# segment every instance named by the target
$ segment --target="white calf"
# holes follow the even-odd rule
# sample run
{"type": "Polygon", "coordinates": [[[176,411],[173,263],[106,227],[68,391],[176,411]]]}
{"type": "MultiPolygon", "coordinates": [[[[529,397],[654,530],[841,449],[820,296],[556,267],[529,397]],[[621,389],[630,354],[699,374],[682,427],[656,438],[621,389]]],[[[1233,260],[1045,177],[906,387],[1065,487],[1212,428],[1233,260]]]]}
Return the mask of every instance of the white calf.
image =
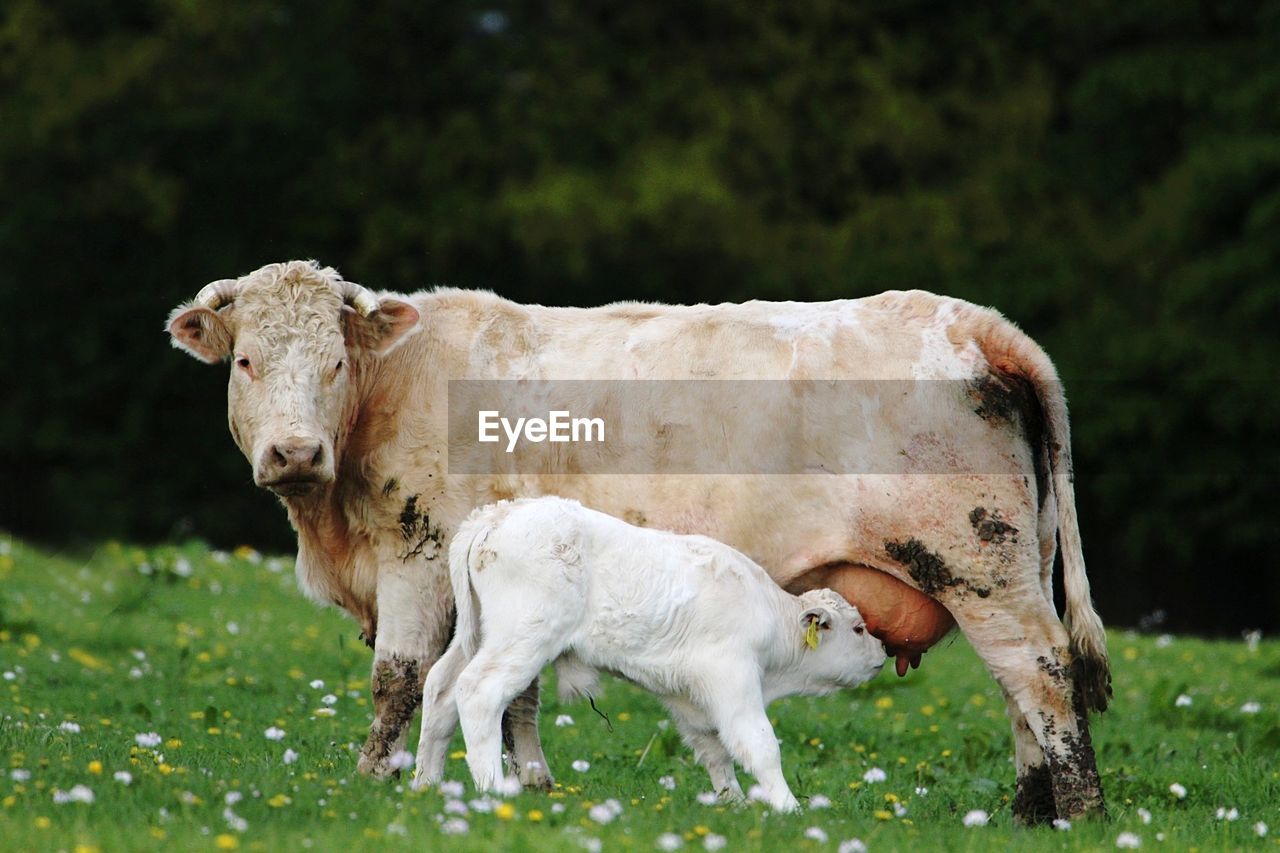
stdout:
{"type": "Polygon", "coordinates": [[[821,694],[863,683],[878,672],[886,658],[882,644],[867,632],[858,610],[827,589],[792,596],[779,588],[762,568],[733,548],[708,538],[638,528],[569,500],[548,497],[495,504],[479,509],[461,526],[448,551],[457,613],[454,641],[426,678],[415,788],[440,781],[449,739],[461,717],[469,766],[478,790],[494,790],[503,777],[500,731],[502,713],[550,661],[556,661],[561,697],[593,693],[601,669],[620,675],[659,695],[722,798],[743,798],[732,764],[735,759],[758,780],[775,810],[792,810],[798,805],[783,776],[778,745],[765,708],[774,698],[795,693],[821,694]]]}

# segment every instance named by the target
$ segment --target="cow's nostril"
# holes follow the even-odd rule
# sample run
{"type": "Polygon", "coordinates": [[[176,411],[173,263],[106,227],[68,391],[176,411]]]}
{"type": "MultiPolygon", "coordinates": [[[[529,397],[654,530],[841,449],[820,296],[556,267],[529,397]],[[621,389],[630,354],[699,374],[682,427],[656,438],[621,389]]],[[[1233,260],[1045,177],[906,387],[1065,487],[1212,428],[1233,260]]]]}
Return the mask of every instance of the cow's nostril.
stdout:
{"type": "Polygon", "coordinates": [[[286,467],[288,464],[288,459],[281,451],[278,446],[273,446],[271,449],[272,462],[278,467],[286,467]]]}
{"type": "Polygon", "coordinates": [[[311,467],[318,467],[321,465],[323,458],[323,445],[318,445],[311,459],[310,463],[311,467]]]}

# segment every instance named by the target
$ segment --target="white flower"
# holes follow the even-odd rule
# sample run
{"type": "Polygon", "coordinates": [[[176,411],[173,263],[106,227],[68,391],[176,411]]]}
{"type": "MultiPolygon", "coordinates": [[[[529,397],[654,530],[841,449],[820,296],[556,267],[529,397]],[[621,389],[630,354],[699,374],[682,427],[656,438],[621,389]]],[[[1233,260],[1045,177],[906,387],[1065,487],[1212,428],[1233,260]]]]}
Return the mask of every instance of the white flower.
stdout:
{"type": "Polygon", "coordinates": [[[832,804],[830,799],[828,797],[818,794],[810,797],[808,801],[808,807],[812,809],[823,809],[830,808],[832,804]]]}
{"type": "Polygon", "coordinates": [[[615,814],[605,804],[598,804],[591,807],[588,812],[588,817],[595,822],[602,825],[610,822],[615,818],[615,814]]]}
{"type": "Polygon", "coordinates": [[[182,577],[189,577],[192,573],[192,567],[190,562],[184,557],[178,557],[173,566],[174,573],[182,577]]]}
{"type": "Polygon", "coordinates": [[[300,755],[295,751],[291,749],[286,749],[282,757],[283,764],[289,765],[297,761],[300,755]]]}
{"type": "Polygon", "coordinates": [[[900,818],[905,816],[907,813],[907,809],[901,802],[894,802],[892,807],[895,815],[900,818]]]}
{"type": "Polygon", "coordinates": [[[392,823],[387,825],[385,832],[389,835],[394,835],[407,836],[408,832],[406,825],[402,823],[392,823]]]}
{"type": "Polygon", "coordinates": [[[867,853],[867,847],[865,843],[859,839],[847,839],[841,842],[837,849],[839,853],[867,853]]]}
{"type": "Polygon", "coordinates": [[[233,635],[238,635],[240,631],[239,625],[233,621],[226,622],[225,628],[228,634],[233,635]]]}
{"type": "Polygon", "coordinates": [[[162,738],[158,733],[152,732],[140,733],[135,735],[135,742],[139,747],[148,748],[153,748],[157,746],[162,742],[162,738]]]}
{"type": "Polygon", "coordinates": [[[1158,636],[1155,642],[1155,646],[1158,648],[1165,648],[1169,646],[1173,643],[1173,639],[1172,635],[1167,634],[1163,634],[1158,636]]]}
{"type": "Polygon", "coordinates": [[[556,802],[551,805],[551,812],[554,814],[562,814],[566,810],[566,806],[560,802],[556,802]]]}
{"type": "Polygon", "coordinates": [[[142,678],[144,674],[140,668],[136,667],[131,667],[128,673],[129,677],[134,680],[137,680],[142,678]]]}
{"type": "Polygon", "coordinates": [[[878,767],[872,767],[863,774],[863,780],[868,783],[877,783],[886,781],[887,775],[885,771],[878,767]]]}
{"type": "Polygon", "coordinates": [[[965,827],[986,826],[989,820],[989,816],[987,812],[983,810],[970,810],[963,818],[962,822],[965,827]]]}
{"type": "Polygon", "coordinates": [[[388,757],[387,762],[388,767],[397,770],[413,767],[414,763],[414,755],[406,750],[400,750],[388,757]]]}
{"type": "Polygon", "coordinates": [[[95,798],[93,791],[84,785],[80,784],[74,786],[71,790],[66,792],[56,789],[53,791],[53,800],[55,804],[63,804],[77,802],[89,804],[93,803],[95,798]]]}
{"type": "Polygon", "coordinates": [[[703,838],[703,845],[706,850],[711,851],[717,851],[723,849],[727,844],[727,840],[724,836],[714,833],[710,833],[703,838]]]}
{"type": "Polygon", "coordinates": [[[809,826],[804,833],[804,837],[808,839],[813,840],[821,844],[825,844],[828,839],[827,833],[819,827],[815,826],[809,826]]]}
{"type": "Polygon", "coordinates": [[[238,815],[228,805],[223,812],[223,817],[231,829],[242,833],[248,830],[248,821],[238,815]]]}
{"type": "Polygon", "coordinates": [[[58,727],[61,731],[73,734],[81,733],[81,726],[75,722],[69,721],[64,721],[58,727]]]}
{"type": "Polygon", "coordinates": [[[336,710],[330,707],[324,707],[318,709],[314,712],[316,716],[327,717],[336,716],[336,710]]]}
{"type": "Polygon", "coordinates": [[[440,783],[439,790],[443,796],[451,798],[460,798],[464,792],[464,787],[461,782],[453,780],[447,780],[440,783]]]}
{"type": "Polygon", "coordinates": [[[667,775],[659,778],[658,783],[661,787],[669,791],[673,791],[678,786],[673,776],[667,775]]]}
{"type": "Polygon", "coordinates": [[[1180,694],[1176,699],[1174,703],[1176,707],[1190,707],[1193,701],[1191,696],[1186,694],[1180,694]]]}
{"type": "Polygon", "coordinates": [[[582,847],[590,853],[601,853],[603,846],[602,842],[599,838],[589,837],[581,840],[582,847]]]}
{"type": "Polygon", "coordinates": [[[523,787],[517,776],[509,775],[500,780],[497,785],[497,795],[505,797],[512,797],[522,793],[523,787]]]}
{"type": "Polygon", "coordinates": [[[338,699],[336,695],[330,693],[325,695],[321,699],[322,703],[327,706],[331,706],[337,703],[338,699]]]}
{"type": "Polygon", "coordinates": [[[675,833],[667,832],[659,836],[656,841],[656,846],[663,851],[675,851],[683,846],[683,839],[675,833]]]}
{"type": "Polygon", "coordinates": [[[1135,849],[1141,847],[1141,841],[1140,837],[1133,833],[1129,832],[1122,832],[1116,839],[1116,847],[1120,848],[1135,849]]]}
{"type": "Polygon", "coordinates": [[[1268,833],[1268,825],[1264,822],[1258,821],[1260,822],[1255,823],[1252,828],[1255,834],[1259,837],[1265,837],[1268,833]]]}
{"type": "Polygon", "coordinates": [[[118,782],[127,786],[131,784],[132,780],[132,775],[127,771],[117,771],[113,774],[113,778],[118,782]]]}
{"type": "Polygon", "coordinates": [[[224,797],[225,805],[232,806],[239,802],[243,799],[243,794],[238,791],[228,791],[224,797]]]}
{"type": "Polygon", "coordinates": [[[320,679],[315,679],[310,682],[309,685],[312,689],[317,690],[323,689],[325,685],[324,681],[320,679]]]}
{"type": "Polygon", "coordinates": [[[570,726],[574,725],[574,721],[571,716],[564,714],[559,714],[554,721],[555,726],[562,727],[570,726]]]}
{"type": "Polygon", "coordinates": [[[590,768],[590,763],[582,759],[578,759],[573,761],[571,765],[572,769],[578,772],[587,772],[590,768]]]}
{"type": "Polygon", "coordinates": [[[1220,807],[1217,810],[1216,815],[1217,819],[1231,822],[1237,820],[1239,817],[1238,809],[1235,808],[1227,809],[1220,807]]]}
{"type": "Polygon", "coordinates": [[[718,800],[718,795],[714,792],[700,792],[696,797],[697,802],[705,806],[711,806],[717,804],[718,800]]]}
{"type": "Polygon", "coordinates": [[[1056,831],[1071,831],[1072,825],[1069,820],[1059,818],[1052,821],[1052,825],[1056,831]]]}
{"type": "Polygon", "coordinates": [[[1250,630],[1243,633],[1247,648],[1251,652],[1256,652],[1259,646],[1263,633],[1259,630],[1250,630]]]}
{"type": "Polygon", "coordinates": [[[472,811],[480,813],[488,813],[492,811],[495,804],[489,797],[481,797],[470,801],[469,805],[472,811]]]}
{"type": "Polygon", "coordinates": [[[449,814],[464,815],[468,814],[469,810],[463,801],[456,799],[447,799],[443,808],[444,813],[449,814]]]}
{"type": "Polygon", "coordinates": [[[18,768],[10,771],[10,778],[16,782],[23,782],[28,781],[31,777],[31,772],[24,768],[18,768]]]}
{"type": "Polygon", "coordinates": [[[917,796],[926,796],[928,793],[928,788],[921,786],[915,788],[914,791],[917,796]]]}
{"type": "Polygon", "coordinates": [[[1185,799],[1188,793],[1186,788],[1179,783],[1175,782],[1169,786],[1169,790],[1177,799],[1185,799]]]}
{"type": "Polygon", "coordinates": [[[279,741],[285,737],[286,733],[284,730],[274,726],[265,729],[263,733],[268,740],[279,741]]]}
{"type": "Polygon", "coordinates": [[[1152,815],[1149,810],[1140,807],[1136,811],[1144,825],[1149,825],[1152,820],[1152,815]]]}
{"type": "Polygon", "coordinates": [[[459,835],[466,834],[469,830],[469,826],[466,820],[460,817],[456,817],[445,820],[441,826],[441,831],[446,835],[459,835]]]}
{"type": "Polygon", "coordinates": [[[4,680],[8,681],[12,681],[16,679],[16,673],[12,671],[4,671],[3,676],[4,680]]]}
{"type": "Polygon", "coordinates": [[[1240,713],[1247,714],[1257,714],[1263,709],[1260,703],[1256,701],[1250,701],[1243,704],[1240,708],[1240,713]]]}

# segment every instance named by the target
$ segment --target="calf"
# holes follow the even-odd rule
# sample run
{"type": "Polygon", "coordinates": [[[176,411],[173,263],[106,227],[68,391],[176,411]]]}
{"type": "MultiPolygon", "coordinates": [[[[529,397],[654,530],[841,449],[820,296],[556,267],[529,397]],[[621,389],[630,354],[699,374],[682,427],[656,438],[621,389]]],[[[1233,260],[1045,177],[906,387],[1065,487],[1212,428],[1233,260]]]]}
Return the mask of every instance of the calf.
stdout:
{"type": "Polygon", "coordinates": [[[743,796],[732,765],[735,759],[760,782],[773,809],[790,812],[798,805],[782,774],[779,748],[765,708],[774,698],[795,693],[821,694],[864,683],[882,668],[886,649],[868,632],[857,609],[826,588],[791,596],[776,585],[764,569],[733,548],[709,538],[639,528],[569,500],[545,497],[493,504],[475,511],[459,529],[449,549],[450,572],[457,609],[457,629],[451,646],[426,678],[415,788],[440,781],[449,740],[460,717],[467,748],[467,760],[478,790],[494,790],[503,777],[500,725],[503,712],[548,663],[555,661],[562,698],[594,693],[600,669],[625,677],[659,696],[722,798],[738,800],[743,796]]]}

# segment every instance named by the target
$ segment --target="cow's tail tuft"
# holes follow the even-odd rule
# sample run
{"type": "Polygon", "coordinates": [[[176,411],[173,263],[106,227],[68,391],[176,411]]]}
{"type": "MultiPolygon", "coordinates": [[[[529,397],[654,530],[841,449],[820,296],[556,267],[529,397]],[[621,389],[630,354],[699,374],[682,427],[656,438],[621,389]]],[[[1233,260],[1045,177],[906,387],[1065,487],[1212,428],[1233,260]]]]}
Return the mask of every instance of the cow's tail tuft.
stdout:
{"type": "Polygon", "coordinates": [[[492,532],[493,526],[487,514],[482,509],[474,512],[459,528],[451,542],[449,550],[450,579],[454,597],[456,614],[455,641],[460,644],[466,658],[470,660],[475,654],[480,643],[479,602],[471,582],[472,564],[485,539],[492,532]]]}

